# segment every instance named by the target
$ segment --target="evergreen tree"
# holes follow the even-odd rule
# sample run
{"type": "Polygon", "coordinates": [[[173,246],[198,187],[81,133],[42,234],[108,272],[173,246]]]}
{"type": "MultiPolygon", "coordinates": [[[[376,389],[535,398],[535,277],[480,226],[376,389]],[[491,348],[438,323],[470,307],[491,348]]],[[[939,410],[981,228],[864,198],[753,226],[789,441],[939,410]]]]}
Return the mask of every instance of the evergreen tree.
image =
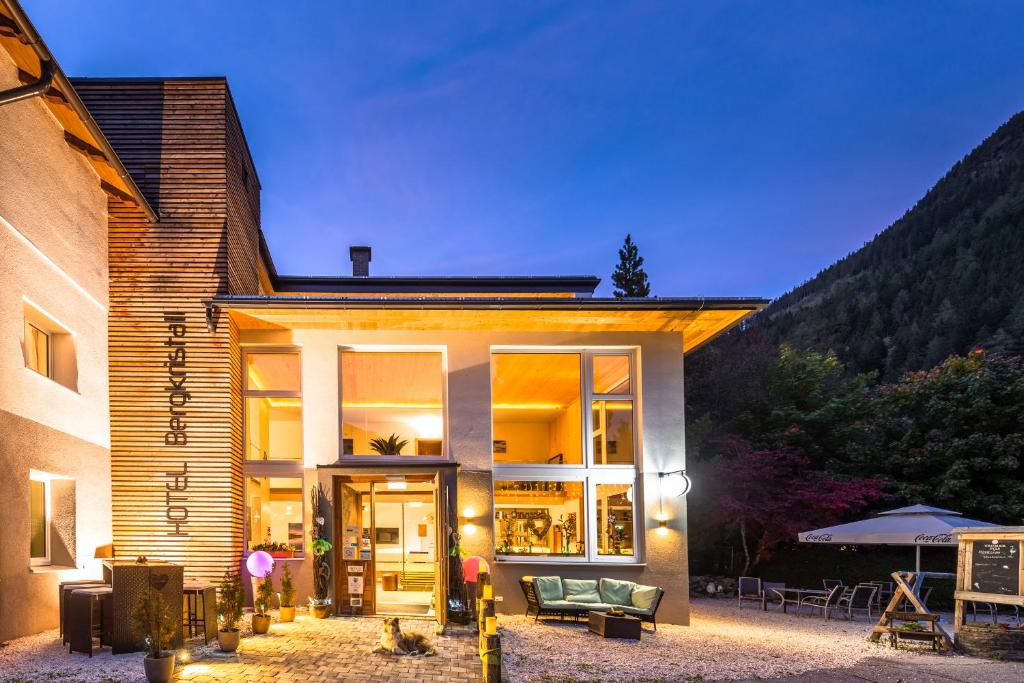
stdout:
{"type": "Polygon", "coordinates": [[[619,262],[612,275],[612,280],[616,288],[613,295],[617,298],[629,297],[634,298],[642,298],[650,295],[650,289],[647,275],[643,268],[644,259],[639,255],[637,245],[631,240],[631,235],[627,234],[622,248],[618,249],[619,262]]]}

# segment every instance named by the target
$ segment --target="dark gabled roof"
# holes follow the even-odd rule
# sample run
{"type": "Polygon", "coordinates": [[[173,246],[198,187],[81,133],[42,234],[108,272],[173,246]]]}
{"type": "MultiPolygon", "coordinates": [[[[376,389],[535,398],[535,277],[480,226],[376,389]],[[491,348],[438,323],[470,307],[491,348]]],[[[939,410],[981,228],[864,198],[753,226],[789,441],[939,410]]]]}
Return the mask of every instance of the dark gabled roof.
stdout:
{"type": "Polygon", "coordinates": [[[413,294],[450,294],[454,296],[461,294],[536,294],[571,293],[587,296],[592,294],[600,282],[600,277],[585,275],[561,276],[316,276],[280,275],[277,271],[261,229],[259,237],[261,255],[275,292],[288,293],[413,294]]]}

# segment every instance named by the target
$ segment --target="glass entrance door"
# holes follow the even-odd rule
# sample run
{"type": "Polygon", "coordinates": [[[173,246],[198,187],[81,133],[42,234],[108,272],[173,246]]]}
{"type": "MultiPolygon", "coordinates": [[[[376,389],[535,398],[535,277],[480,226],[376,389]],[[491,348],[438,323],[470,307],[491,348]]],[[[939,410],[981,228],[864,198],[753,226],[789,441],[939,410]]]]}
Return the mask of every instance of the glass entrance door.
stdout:
{"type": "Polygon", "coordinates": [[[444,600],[440,560],[446,560],[438,520],[439,511],[436,476],[363,476],[355,475],[336,478],[337,489],[341,502],[336,523],[342,540],[335,584],[335,598],[338,604],[337,614],[360,615],[386,614],[440,618],[439,607],[444,600]]]}
{"type": "Polygon", "coordinates": [[[436,602],[435,588],[437,580],[437,537],[435,488],[433,482],[426,483],[389,481],[373,483],[373,548],[376,614],[435,616],[436,602]]]}

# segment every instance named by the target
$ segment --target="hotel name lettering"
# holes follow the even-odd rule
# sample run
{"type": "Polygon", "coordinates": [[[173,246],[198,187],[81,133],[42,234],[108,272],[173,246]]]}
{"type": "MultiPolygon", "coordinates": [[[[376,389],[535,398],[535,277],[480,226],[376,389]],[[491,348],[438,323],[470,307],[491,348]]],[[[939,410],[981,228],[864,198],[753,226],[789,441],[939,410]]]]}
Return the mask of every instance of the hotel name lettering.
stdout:
{"type": "MultiPolygon", "coordinates": [[[[188,378],[187,367],[187,354],[185,338],[187,328],[185,314],[178,312],[163,314],[169,335],[163,345],[167,347],[166,361],[162,364],[167,368],[167,383],[164,389],[168,398],[167,429],[164,434],[164,446],[184,446],[188,444],[186,405],[192,400],[186,384],[188,378]]],[[[188,523],[189,511],[186,505],[188,501],[188,462],[182,462],[180,469],[163,473],[169,479],[165,484],[165,517],[171,529],[169,536],[189,536],[182,528],[188,523]]]]}

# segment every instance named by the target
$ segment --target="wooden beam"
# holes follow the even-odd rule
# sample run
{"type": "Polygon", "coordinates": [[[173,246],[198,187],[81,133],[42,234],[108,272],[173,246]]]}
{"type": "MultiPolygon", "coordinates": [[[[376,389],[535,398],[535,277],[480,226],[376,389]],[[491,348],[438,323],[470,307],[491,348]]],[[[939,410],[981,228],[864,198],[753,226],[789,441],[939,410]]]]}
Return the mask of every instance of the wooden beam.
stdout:
{"type": "Polygon", "coordinates": [[[77,151],[91,159],[107,161],[107,158],[103,152],[89,143],[66,131],[64,135],[67,144],[77,151]]]}
{"type": "Polygon", "coordinates": [[[1024,607],[1024,595],[1009,595],[986,593],[981,593],[973,591],[959,590],[954,593],[954,599],[969,601],[994,603],[1013,605],[1024,607]]]}

